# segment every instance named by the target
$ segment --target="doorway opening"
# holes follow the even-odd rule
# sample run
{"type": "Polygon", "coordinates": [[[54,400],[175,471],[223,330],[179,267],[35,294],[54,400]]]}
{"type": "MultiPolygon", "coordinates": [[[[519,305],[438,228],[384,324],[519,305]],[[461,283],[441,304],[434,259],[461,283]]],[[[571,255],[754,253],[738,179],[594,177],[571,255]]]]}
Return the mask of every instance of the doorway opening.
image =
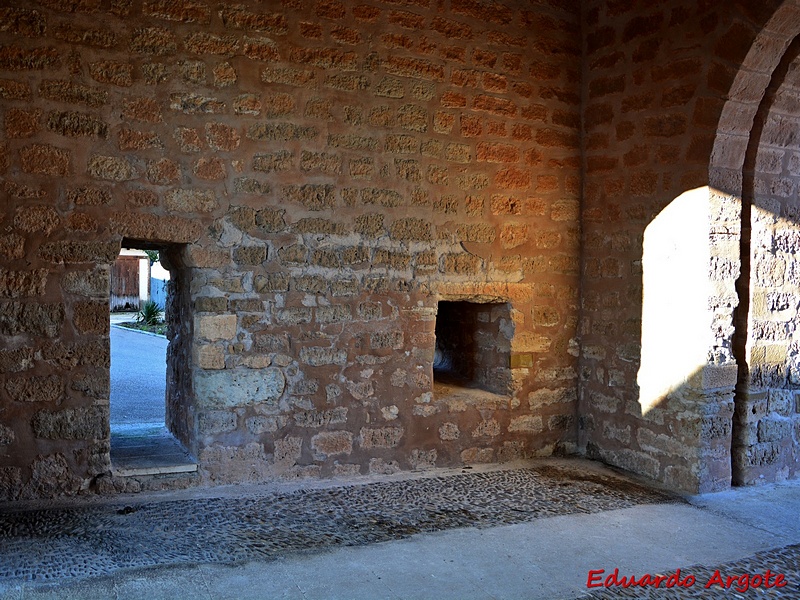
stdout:
{"type": "Polygon", "coordinates": [[[434,387],[438,394],[451,392],[455,389],[473,389],[496,394],[507,395],[512,393],[512,381],[510,365],[511,339],[513,335],[513,323],[511,319],[511,308],[509,303],[479,303],[464,301],[439,301],[435,327],[436,342],[433,369],[434,387]]]}
{"type": "Polygon", "coordinates": [[[176,374],[185,372],[187,336],[181,334],[185,329],[186,270],[180,268],[180,245],[158,244],[125,239],[120,254],[112,267],[110,307],[111,383],[110,404],[111,456],[113,474],[120,476],[141,476],[196,472],[197,464],[187,449],[190,440],[180,425],[181,399],[187,396],[182,389],[187,376],[176,374]]]}

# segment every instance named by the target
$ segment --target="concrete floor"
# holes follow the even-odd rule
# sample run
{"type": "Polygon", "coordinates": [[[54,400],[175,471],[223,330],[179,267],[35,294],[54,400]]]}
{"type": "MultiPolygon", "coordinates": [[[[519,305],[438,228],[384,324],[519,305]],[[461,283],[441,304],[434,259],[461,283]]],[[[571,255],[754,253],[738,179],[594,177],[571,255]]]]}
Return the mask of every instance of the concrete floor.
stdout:
{"type": "MultiPolygon", "coordinates": [[[[620,570],[620,574],[670,573],[680,567],[685,575],[698,571],[698,583],[690,589],[657,590],[669,592],[670,596],[652,595],[653,589],[600,591],[599,597],[669,597],[800,598],[800,545],[800,506],[800,481],[691,497],[687,502],[656,502],[597,512],[557,515],[509,525],[449,529],[361,546],[328,548],[322,551],[291,552],[272,560],[248,560],[227,564],[204,562],[188,565],[125,570],[106,576],[80,580],[68,579],[47,583],[0,580],[0,599],[93,598],[313,599],[391,599],[574,599],[599,591],[587,589],[587,576],[591,569],[620,570]],[[768,568],[785,576],[789,585],[779,590],[751,589],[742,594],[716,587],[706,591],[699,565],[712,568],[719,564],[725,574],[758,573],[768,568]],[[778,553],[757,553],[783,547],[778,553]]],[[[229,494],[232,499],[242,495],[239,487],[174,493],[168,498],[191,498],[202,503],[204,495],[229,494]]],[[[136,496],[135,502],[153,502],[166,496],[136,496]]],[[[580,468],[603,469],[578,460],[580,468]]],[[[450,474],[438,473],[446,483],[450,474]]],[[[0,536],[0,564],[4,553],[0,536]]],[[[430,473],[416,477],[429,478],[438,474],[430,473]]]]}

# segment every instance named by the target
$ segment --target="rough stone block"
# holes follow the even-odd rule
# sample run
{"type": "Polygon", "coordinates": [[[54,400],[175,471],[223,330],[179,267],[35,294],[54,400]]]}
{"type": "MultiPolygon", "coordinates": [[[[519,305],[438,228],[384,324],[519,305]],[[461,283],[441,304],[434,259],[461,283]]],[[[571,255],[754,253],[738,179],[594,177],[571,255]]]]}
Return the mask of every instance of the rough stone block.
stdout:
{"type": "Polygon", "coordinates": [[[282,141],[299,140],[303,141],[315,139],[319,132],[315,127],[305,126],[301,126],[290,123],[257,123],[249,127],[246,134],[248,138],[254,141],[282,141]]]}
{"type": "Polygon", "coordinates": [[[788,419],[764,419],[758,423],[758,442],[778,442],[786,440],[791,440],[792,434],[792,421],[788,419]]]}
{"type": "Polygon", "coordinates": [[[398,446],[404,433],[404,429],[399,427],[369,428],[365,427],[360,430],[360,444],[363,449],[380,448],[390,448],[398,446]]]}
{"type": "Polygon", "coordinates": [[[377,147],[377,140],[372,137],[368,137],[351,134],[330,134],[327,139],[327,146],[334,148],[342,148],[354,150],[374,151],[377,147]]]}
{"type": "Polygon", "coordinates": [[[386,136],[385,148],[386,152],[394,154],[412,154],[418,152],[420,144],[418,139],[414,136],[408,135],[391,134],[386,136]]]}
{"type": "Polygon", "coordinates": [[[32,421],[34,435],[38,438],[61,440],[97,440],[106,439],[110,436],[108,421],[108,409],[104,407],[92,406],[90,407],[70,408],[55,412],[42,411],[36,414],[32,421]]]}
{"type": "Polygon", "coordinates": [[[11,271],[0,268],[0,297],[14,298],[30,296],[42,296],[47,282],[48,271],[44,269],[39,269],[28,271],[11,271]]]}
{"type": "Polygon", "coordinates": [[[73,305],[73,324],[77,332],[81,334],[107,334],[109,330],[109,322],[108,318],[109,306],[107,301],[101,302],[78,302],[73,305]]]}
{"type": "Polygon", "coordinates": [[[0,255],[10,260],[15,260],[24,257],[25,253],[24,246],[25,238],[20,235],[13,233],[9,233],[0,238],[0,255]]]}
{"type": "Polygon", "coordinates": [[[285,150],[281,150],[270,153],[262,153],[254,155],[252,165],[253,169],[261,172],[286,171],[292,169],[294,161],[294,153],[285,150]]]}
{"type": "Polygon", "coordinates": [[[0,47],[0,69],[12,71],[26,71],[55,69],[61,64],[61,56],[58,50],[53,47],[41,47],[30,49],[17,46],[11,46],[8,45],[0,47]]]}
{"type": "Polygon", "coordinates": [[[54,80],[45,80],[40,84],[39,93],[44,98],[58,102],[64,102],[72,104],[83,104],[92,107],[100,107],[106,104],[108,97],[108,92],[104,90],[93,88],[68,81],[54,80]]]}
{"type": "Polygon", "coordinates": [[[435,468],[438,455],[436,448],[428,450],[414,449],[408,458],[413,470],[425,470],[435,468]]]}
{"type": "Polygon", "coordinates": [[[289,289],[289,277],[283,273],[269,273],[271,274],[255,276],[254,284],[254,288],[257,293],[264,293],[287,292],[289,289]]]}
{"type": "Polygon", "coordinates": [[[155,56],[164,56],[174,54],[177,50],[177,45],[174,34],[170,30],[160,27],[142,27],[134,30],[130,40],[129,47],[132,52],[140,54],[155,56]]]}
{"type": "Polygon", "coordinates": [[[508,428],[509,432],[517,432],[540,433],[544,430],[544,427],[542,417],[537,415],[524,415],[513,419],[512,419],[508,428]]]}
{"type": "Polygon", "coordinates": [[[316,321],[321,324],[339,323],[352,321],[352,308],[348,305],[333,305],[331,306],[321,306],[316,309],[316,321]]]}
{"type": "Polygon", "coordinates": [[[138,176],[132,164],[124,158],[100,155],[94,155],[90,157],[87,167],[88,174],[95,178],[110,181],[119,182],[131,180],[138,176]]]}
{"type": "Polygon", "coordinates": [[[7,301],[1,301],[0,306],[0,334],[13,336],[27,333],[54,338],[60,334],[65,314],[64,306],[60,304],[48,304],[26,303],[7,301]]]}
{"type": "Polygon", "coordinates": [[[9,108],[5,115],[4,124],[7,138],[22,138],[29,137],[35,134],[40,128],[41,110],[28,110],[16,108],[9,108]]]}
{"type": "Polygon", "coordinates": [[[274,446],[274,456],[273,460],[276,467],[286,468],[295,465],[300,458],[302,450],[302,445],[303,439],[298,437],[289,437],[276,440],[274,446]]]}
{"type": "Polygon", "coordinates": [[[371,458],[369,464],[369,473],[372,475],[391,475],[401,471],[398,461],[385,461],[381,458],[371,458]]]}
{"type": "Polygon", "coordinates": [[[201,435],[210,435],[234,431],[237,427],[237,417],[235,412],[227,411],[212,410],[200,412],[198,419],[198,433],[201,435]]]}
{"type": "Polygon", "coordinates": [[[370,334],[370,346],[374,349],[384,348],[401,349],[404,343],[404,333],[401,331],[390,331],[386,332],[377,332],[370,334]]]}
{"type": "Polygon", "coordinates": [[[196,349],[196,356],[197,366],[202,369],[213,370],[225,369],[225,361],[223,349],[221,347],[212,345],[203,345],[196,349]]]}
{"type": "Polygon", "coordinates": [[[19,230],[30,233],[40,231],[47,235],[51,233],[61,224],[61,220],[57,212],[50,206],[30,205],[18,210],[14,218],[14,226],[19,230]]]}
{"type": "Polygon", "coordinates": [[[217,340],[232,340],[235,338],[237,329],[237,315],[209,315],[207,316],[196,316],[194,328],[197,336],[200,338],[212,341],[217,340]]]}
{"type": "Polygon", "coordinates": [[[338,431],[334,432],[322,432],[311,438],[311,448],[314,453],[315,460],[326,460],[329,456],[340,455],[348,455],[352,453],[353,447],[353,438],[351,433],[346,431],[338,431]]]}
{"type": "Polygon", "coordinates": [[[405,218],[394,221],[390,228],[390,236],[394,239],[402,241],[429,241],[433,239],[431,223],[422,219],[414,218],[405,218]]]}
{"type": "Polygon", "coordinates": [[[25,100],[29,99],[31,95],[31,91],[28,84],[12,80],[4,79],[0,79],[0,98],[8,100],[25,100]]]}
{"type": "Polygon", "coordinates": [[[468,464],[473,464],[490,463],[494,461],[494,448],[484,448],[472,447],[461,452],[460,456],[463,463],[468,464]]]}
{"type": "Polygon", "coordinates": [[[244,369],[208,371],[197,371],[194,376],[194,389],[198,405],[207,408],[230,408],[263,403],[275,403],[283,393],[286,383],[284,375],[279,368],[270,368],[256,370],[244,369]]]}
{"type": "MultiPolygon", "coordinates": [[[[1,424],[0,425],[0,446],[6,446],[11,445],[15,441],[16,437],[12,429],[1,424]]],[[[0,487],[0,498],[3,498],[2,488],[0,487]]],[[[3,486],[1,482],[2,480],[0,475],[0,486],[3,486]]]]}
{"type": "Polygon", "coordinates": [[[34,353],[32,348],[22,348],[14,350],[0,351],[0,373],[10,373],[23,371],[29,369],[33,366],[33,361],[34,353]]]}
{"type": "Polygon", "coordinates": [[[129,87],[133,85],[133,64],[124,62],[107,60],[89,63],[89,73],[92,78],[101,83],[105,83],[121,87],[129,87]]]}
{"type": "Polygon", "coordinates": [[[245,6],[241,5],[225,5],[220,11],[220,16],[225,27],[235,29],[242,29],[269,33],[277,35],[283,35],[287,33],[288,27],[288,22],[284,14],[277,12],[273,13],[264,11],[252,12],[247,10],[245,6]]]}
{"type": "Polygon", "coordinates": [[[333,208],[335,202],[335,198],[332,185],[324,184],[307,184],[298,186],[285,186],[283,189],[283,194],[285,201],[302,205],[308,210],[317,211],[333,208]]]}
{"type": "Polygon", "coordinates": [[[282,415],[272,416],[257,415],[252,417],[247,418],[245,422],[248,430],[252,435],[259,435],[263,433],[273,433],[284,427],[288,423],[288,418],[282,415]]]}
{"type": "Polygon", "coordinates": [[[165,206],[169,211],[188,213],[206,213],[214,211],[218,206],[217,198],[212,190],[202,190],[176,189],[168,192],[165,197],[165,206]]]}
{"type": "Polygon", "coordinates": [[[20,499],[32,499],[51,498],[75,495],[80,489],[83,480],[73,474],[64,456],[59,453],[47,456],[38,456],[31,465],[31,476],[29,480],[22,488],[19,493],[20,499]]]}
{"type": "Polygon", "coordinates": [[[199,114],[216,114],[223,113],[226,107],[225,102],[219,99],[192,93],[184,93],[186,94],[175,93],[170,96],[170,109],[190,115],[199,114]]]}
{"type": "Polygon", "coordinates": [[[108,370],[102,369],[95,369],[76,375],[73,379],[70,385],[71,389],[82,393],[87,397],[104,400],[109,398],[110,388],[110,374],[108,370]]]}
{"type": "Polygon", "coordinates": [[[313,346],[300,349],[300,360],[304,363],[313,366],[320,366],[336,364],[337,365],[342,365],[346,364],[347,358],[347,351],[342,349],[313,346]]]}
{"type": "Polygon", "coordinates": [[[312,322],[312,309],[304,307],[293,307],[278,311],[276,318],[279,323],[293,325],[297,325],[312,322]]]}
{"type": "Polygon", "coordinates": [[[26,173],[47,175],[52,176],[66,176],[70,174],[71,168],[71,154],[69,150],[64,149],[44,144],[34,144],[20,149],[21,168],[26,173]]]}
{"type": "Polygon", "coordinates": [[[18,377],[8,379],[5,386],[10,398],[15,401],[20,402],[60,402],[63,397],[64,391],[64,383],[62,379],[55,375],[50,376],[18,377]]]}

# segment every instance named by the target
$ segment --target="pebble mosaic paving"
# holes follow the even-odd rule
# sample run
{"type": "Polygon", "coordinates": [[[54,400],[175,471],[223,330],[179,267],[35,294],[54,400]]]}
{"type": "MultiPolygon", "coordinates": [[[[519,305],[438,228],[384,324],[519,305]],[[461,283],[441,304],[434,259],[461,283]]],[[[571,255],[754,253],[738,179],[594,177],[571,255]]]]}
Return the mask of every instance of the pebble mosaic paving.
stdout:
{"type": "MultiPolygon", "coordinates": [[[[684,502],[679,498],[601,470],[542,463],[532,467],[437,476],[334,487],[265,492],[244,497],[213,497],[157,501],[152,496],[141,503],[115,502],[83,506],[0,512],[0,586],[25,582],[46,584],[56,581],[63,585],[127,570],[166,565],[229,564],[259,560],[272,560],[292,553],[314,551],[400,539],[418,533],[441,531],[461,527],[489,527],[520,523],[544,517],[620,509],[645,504],[684,502]]],[[[725,566],[728,571],[753,572],[767,564],[796,581],[800,578],[800,546],[788,546],[725,566]]],[[[738,597],[732,589],[713,595],[698,585],[688,589],[653,590],[640,588],[600,590],[586,597],[595,600],[614,598],[649,598],[738,597]]],[[[694,567],[689,570],[699,579],[713,575],[714,567],[694,567]]],[[[757,597],[777,597],[760,593],[757,597]]]]}

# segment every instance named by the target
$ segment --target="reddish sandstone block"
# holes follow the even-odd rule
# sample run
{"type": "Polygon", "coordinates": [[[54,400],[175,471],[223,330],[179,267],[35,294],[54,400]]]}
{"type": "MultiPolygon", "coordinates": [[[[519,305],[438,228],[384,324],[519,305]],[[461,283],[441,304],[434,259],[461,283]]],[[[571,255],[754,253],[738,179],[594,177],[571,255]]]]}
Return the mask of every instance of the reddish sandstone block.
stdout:
{"type": "Polygon", "coordinates": [[[76,231],[92,232],[97,230],[99,226],[98,221],[86,213],[71,213],[68,218],[66,224],[67,228],[76,231]]]}
{"type": "Polygon", "coordinates": [[[108,30],[83,27],[69,23],[61,23],[55,29],[53,34],[56,39],[73,44],[79,44],[97,47],[106,49],[111,48],[116,45],[117,39],[115,33],[108,30]]]}
{"type": "Polygon", "coordinates": [[[24,100],[29,98],[31,93],[30,88],[28,84],[12,80],[4,79],[0,79],[0,98],[11,100],[24,100]]]}
{"type": "Polygon", "coordinates": [[[241,138],[236,128],[220,123],[206,123],[205,128],[206,137],[209,147],[215,150],[228,151],[235,150],[240,145],[241,138]]]}
{"type": "Polygon", "coordinates": [[[227,174],[225,161],[217,157],[201,158],[194,163],[193,171],[198,178],[206,180],[219,181],[224,180],[227,174]]]}
{"type": "Polygon", "coordinates": [[[203,147],[203,143],[199,133],[196,129],[183,127],[177,127],[174,132],[174,137],[178,143],[182,152],[199,152],[203,147]]]}
{"type": "Polygon", "coordinates": [[[25,173],[41,174],[55,176],[67,176],[70,172],[71,153],[67,150],[44,144],[35,144],[20,149],[21,168],[25,173]]]}
{"type": "Polygon", "coordinates": [[[521,189],[528,188],[531,183],[531,172],[511,167],[502,170],[497,173],[494,179],[496,185],[502,189],[521,189]]]}
{"type": "Polygon", "coordinates": [[[129,120],[141,121],[154,124],[162,122],[163,118],[160,106],[156,101],[150,98],[141,97],[125,100],[123,107],[123,117],[129,120]]]}
{"type": "Polygon", "coordinates": [[[130,87],[133,83],[133,64],[116,61],[99,61],[90,63],[89,68],[90,76],[97,81],[102,83],[106,83],[121,87],[130,87]]]}
{"type": "Polygon", "coordinates": [[[310,39],[321,39],[323,35],[324,31],[321,24],[318,23],[302,22],[300,24],[300,32],[303,37],[310,39]]]}
{"type": "Polygon", "coordinates": [[[355,6],[352,10],[354,17],[360,21],[373,22],[380,16],[381,12],[379,8],[363,4],[355,6]]]}
{"type": "Polygon", "coordinates": [[[450,39],[456,39],[469,40],[473,38],[473,33],[472,29],[469,25],[456,21],[439,17],[435,17],[431,23],[431,29],[450,39]]]}
{"type": "Polygon", "coordinates": [[[476,157],[479,162],[506,163],[518,162],[520,157],[520,153],[517,147],[509,144],[486,142],[480,142],[477,147],[477,152],[476,157]]]}
{"type": "Polygon", "coordinates": [[[144,132],[132,130],[125,128],[119,129],[119,146],[121,151],[138,150],[142,150],[152,148],[163,148],[163,143],[155,132],[144,132]]]}
{"type": "Polygon", "coordinates": [[[78,302],[73,305],[73,324],[77,332],[81,334],[106,334],[109,330],[109,322],[107,317],[108,309],[108,302],[78,302]]]}
{"type": "Polygon", "coordinates": [[[160,18],[165,20],[189,23],[209,24],[211,16],[211,9],[207,4],[194,0],[145,0],[142,9],[143,15],[160,18]]]}
{"type": "Polygon", "coordinates": [[[180,177],[180,168],[177,162],[170,159],[165,158],[149,163],[147,170],[147,177],[149,182],[159,185],[165,185],[169,183],[177,181],[180,177]]]}
{"type": "Polygon", "coordinates": [[[61,55],[57,49],[53,47],[43,47],[31,49],[15,46],[0,46],[0,69],[4,70],[19,71],[23,71],[53,69],[59,67],[61,60],[61,55]]]}
{"type": "Polygon", "coordinates": [[[132,164],[123,158],[110,156],[94,155],[88,160],[87,171],[94,178],[120,182],[133,179],[137,176],[132,164]]]}
{"type": "Polygon", "coordinates": [[[397,25],[406,29],[417,30],[425,29],[426,25],[426,18],[422,15],[406,11],[392,10],[388,16],[388,22],[393,25],[397,25]]]}
{"type": "Polygon", "coordinates": [[[76,205],[93,206],[99,206],[108,204],[112,201],[110,189],[91,187],[81,187],[72,189],[67,192],[67,201],[76,205]]]}
{"type": "Polygon", "coordinates": [[[132,52],[145,55],[162,56],[174,54],[177,50],[177,45],[174,34],[170,30],[160,27],[144,27],[135,29],[132,35],[129,46],[132,52]]]}
{"type": "Polygon", "coordinates": [[[48,116],[46,123],[47,129],[62,136],[77,137],[87,136],[85,137],[106,138],[108,131],[108,127],[106,123],[91,115],[72,111],[66,112],[60,112],[52,111],[48,116]]]}
{"type": "Polygon", "coordinates": [[[451,9],[454,13],[472,17],[481,22],[491,22],[503,25],[507,25],[512,22],[514,15],[514,10],[495,2],[489,3],[476,2],[475,0],[451,0],[451,9]]]}
{"type": "Polygon", "coordinates": [[[40,128],[41,110],[29,110],[11,107],[7,110],[4,121],[6,136],[10,138],[20,138],[29,137],[36,133],[40,128]]]}
{"type": "Polygon", "coordinates": [[[515,116],[517,113],[517,106],[511,101],[507,99],[483,95],[478,95],[473,100],[472,105],[474,109],[479,110],[486,111],[499,116],[515,116]]]}
{"type": "Polygon", "coordinates": [[[346,13],[345,5],[339,0],[318,0],[316,4],[316,14],[318,17],[335,20],[336,19],[340,19],[344,17],[346,13]]]}
{"type": "Polygon", "coordinates": [[[245,37],[243,51],[245,55],[252,60],[266,61],[274,61],[279,60],[280,56],[277,47],[273,41],[267,38],[259,38],[245,37]]]}
{"type": "Polygon", "coordinates": [[[209,54],[214,55],[231,55],[237,52],[239,48],[239,41],[237,36],[223,36],[202,32],[190,34],[184,42],[186,49],[194,54],[203,55],[209,54]]]}
{"type": "Polygon", "coordinates": [[[243,5],[229,5],[223,7],[219,12],[221,18],[225,27],[236,29],[244,29],[281,35],[286,34],[288,27],[287,21],[284,15],[279,13],[253,12],[248,11],[243,5]]]}
{"type": "Polygon", "coordinates": [[[444,81],[444,67],[424,59],[418,59],[407,57],[390,56],[384,63],[384,67],[388,73],[395,75],[422,79],[425,80],[444,81]]]}

